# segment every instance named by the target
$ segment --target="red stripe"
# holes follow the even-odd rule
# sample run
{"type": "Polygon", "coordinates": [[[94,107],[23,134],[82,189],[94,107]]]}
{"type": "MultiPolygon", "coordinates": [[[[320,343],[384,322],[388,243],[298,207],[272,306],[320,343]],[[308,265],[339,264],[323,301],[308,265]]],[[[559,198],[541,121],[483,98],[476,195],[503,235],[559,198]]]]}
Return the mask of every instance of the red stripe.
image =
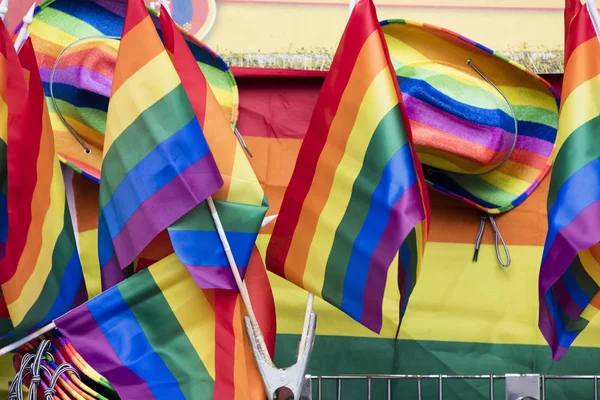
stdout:
{"type": "Polygon", "coordinates": [[[206,110],[207,90],[207,82],[201,70],[197,67],[197,63],[181,33],[168,13],[161,5],[160,24],[162,29],[165,46],[168,52],[173,55],[171,59],[184,87],[201,127],[204,127],[204,123],[206,110]]]}
{"type": "Polygon", "coordinates": [[[276,337],[276,313],[273,295],[264,264],[257,247],[255,246],[252,252],[244,279],[249,293],[250,300],[252,305],[271,357],[273,357],[276,337]]]}
{"type": "MultiPolygon", "coordinates": [[[[577,12],[569,25],[569,13],[573,11],[565,9],[565,21],[566,27],[565,58],[565,66],[572,54],[578,46],[586,42],[591,39],[597,37],[593,26],[592,21],[586,6],[579,4],[579,7],[575,6],[573,10],[577,12]]],[[[578,3],[579,3],[579,0],[573,0],[578,3]]],[[[567,0],[567,6],[568,4],[569,0],[567,0]]]]}
{"type": "Polygon", "coordinates": [[[132,29],[138,24],[144,20],[144,18],[149,17],[145,4],[143,0],[127,0],[128,2],[127,10],[122,33],[122,38],[132,29]]]}
{"type": "Polygon", "coordinates": [[[227,290],[215,290],[215,299],[214,303],[215,319],[215,371],[216,373],[213,400],[233,400],[235,397],[234,368],[235,360],[235,349],[234,316],[236,303],[238,294],[227,290]]]}
{"type": "Polygon", "coordinates": [[[308,131],[316,133],[307,135],[299,152],[298,158],[301,162],[301,168],[295,168],[284,198],[280,212],[267,253],[267,268],[281,276],[285,276],[284,267],[294,233],[304,201],[310,189],[320,155],[327,141],[330,127],[339,107],[342,96],[352,73],[359,54],[368,37],[376,30],[381,30],[372,6],[365,9],[366,0],[362,0],[356,6],[342,37],[331,66],[330,72],[322,86],[314,111],[308,131]]]}
{"type": "Polygon", "coordinates": [[[21,81],[23,91],[18,95],[23,97],[28,91],[27,118],[21,119],[14,118],[9,120],[8,141],[7,145],[11,150],[7,152],[8,184],[8,218],[10,227],[7,240],[7,253],[0,269],[0,282],[5,283],[14,275],[25,246],[30,225],[32,221],[32,213],[31,209],[33,196],[37,180],[37,162],[40,152],[40,147],[42,132],[42,121],[44,102],[44,95],[40,80],[31,39],[28,39],[23,46],[18,61],[15,53],[9,51],[9,74],[13,71],[19,73],[9,77],[9,82],[14,79],[21,81]],[[30,71],[30,82],[28,90],[23,76],[19,60],[25,70],[30,71]]]}

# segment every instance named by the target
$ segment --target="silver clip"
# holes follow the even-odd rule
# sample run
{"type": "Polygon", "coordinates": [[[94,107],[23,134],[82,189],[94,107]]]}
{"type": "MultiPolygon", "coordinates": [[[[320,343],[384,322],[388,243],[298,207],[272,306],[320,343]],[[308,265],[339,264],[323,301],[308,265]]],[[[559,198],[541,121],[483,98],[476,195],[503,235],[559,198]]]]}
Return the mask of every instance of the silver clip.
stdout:
{"type": "Polygon", "coordinates": [[[244,317],[247,332],[250,339],[252,350],[260,373],[262,378],[268,400],[274,400],[276,395],[281,390],[290,393],[290,399],[297,400],[306,400],[302,396],[302,392],[305,381],[305,377],[311,354],[314,346],[316,327],[316,314],[311,311],[306,339],[306,344],[301,354],[298,354],[297,361],[294,365],[284,369],[279,369],[270,364],[259,348],[257,339],[248,316],[244,317]]]}

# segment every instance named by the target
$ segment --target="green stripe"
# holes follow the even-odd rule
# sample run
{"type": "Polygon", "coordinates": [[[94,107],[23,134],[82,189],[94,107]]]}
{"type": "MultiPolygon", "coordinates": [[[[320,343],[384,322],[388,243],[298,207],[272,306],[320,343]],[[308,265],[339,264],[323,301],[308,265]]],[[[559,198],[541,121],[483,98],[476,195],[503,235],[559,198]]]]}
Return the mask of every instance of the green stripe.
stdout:
{"type": "Polygon", "coordinates": [[[33,23],[38,20],[54,27],[66,33],[71,34],[76,33],[76,36],[81,37],[87,36],[102,35],[102,32],[99,31],[91,25],[81,20],[63,12],[50,7],[46,7],[43,12],[37,13],[33,23]]]}
{"type": "Polygon", "coordinates": [[[557,111],[550,111],[546,109],[530,106],[515,105],[514,107],[516,116],[519,121],[524,121],[542,124],[556,129],[558,128],[558,116],[557,111]]]}
{"type": "Polygon", "coordinates": [[[232,82],[228,74],[221,70],[210,65],[199,62],[197,62],[201,70],[210,86],[218,87],[232,92],[232,82]]]}
{"type": "Polygon", "coordinates": [[[470,193],[473,197],[478,198],[488,203],[495,204],[509,204],[518,197],[518,196],[506,191],[487,182],[481,178],[471,175],[447,174],[448,178],[453,180],[460,186],[470,193]]]}
{"type": "MultiPolygon", "coordinates": [[[[389,161],[396,152],[406,144],[406,134],[399,105],[395,105],[382,119],[374,132],[366,151],[360,172],[353,184],[351,197],[343,218],[336,230],[333,244],[327,262],[322,292],[332,304],[341,305],[343,294],[343,287],[339,282],[343,282],[352,253],[353,248],[351,244],[355,241],[361,230],[371,206],[371,197],[380,182],[384,170],[389,161]]],[[[352,151],[350,148],[345,151],[352,151]]]]}
{"type": "MultiPolygon", "coordinates": [[[[268,207],[229,202],[221,201],[214,201],[218,213],[224,228],[226,232],[234,232],[257,233],[262,223],[263,219],[268,207]]],[[[202,202],[191,211],[171,226],[168,230],[195,230],[212,231],[216,230],[210,211],[206,202],[202,202]]]]}
{"type": "MultiPolygon", "coordinates": [[[[104,134],[106,129],[106,121],[107,115],[106,111],[98,109],[85,107],[77,107],[70,103],[62,100],[56,99],[57,106],[63,116],[69,117],[78,121],[104,134]]],[[[46,102],[50,113],[51,112],[56,112],[50,97],[46,97],[46,102]]]]}
{"type": "MultiPolygon", "coordinates": [[[[567,374],[600,374],[600,365],[597,361],[600,356],[600,348],[572,347],[558,364],[552,362],[550,350],[547,345],[535,345],[470,343],[435,341],[400,340],[317,335],[309,366],[308,373],[314,375],[353,374],[495,374],[518,373],[567,374]]],[[[444,400],[489,400],[489,382],[481,380],[444,381],[444,400]]],[[[547,380],[546,385],[548,399],[556,400],[593,399],[593,382],[547,380]]],[[[290,365],[295,362],[299,335],[277,334],[274,365],[290,365]]],[[[366,400],[366,381],[343,382],[342,395],[343,400],[366,400]]],[[[416,381],[408,381],[393,385],[393,399],[417,399],[416,381]]],[[[371,399],[387,399],[386,381],[373,381],[371,399]]],[[[438,399],[437,381],[423,381],[423,399],[438,399]]],[[[323,384],[322,399],[336,399],[336,382],[328,382],[323,384]]],[[[503,381],[498,381],[495,385],[495,399],[505,399],[503,381]]],[[[313,385],[313,398],[316,398],[316,381],[313,385]]]]}
{"type": "Polygon", "coordinates": [[[600,115],[580,126],[570,134],[558,151],[552,171],[551,181],[548,198],[548,209],[552,208],[560,189],[568,179],[580,169],[590,162],[600,157],[600,146],[598,146],[598,134],[600,131],[600,115]]]}
{"type": "MultiPolygon", "coordinates": [[[[76,245],[70,213],[68,208],[68,204],[65,200],[63,228],[59,235],[53,250],[52,257],[52,269],[47,279],[39,296],[20,324],[16,329],[29,329],[39,323],[45,318],[59,296],[60,289],[63,279],[69,279],[65,275],[65,271],[70,260],[76,252],[76,245]]],[[[64,306],[69,309],[73,304],[69,304],[64,306]]],[[[58,315],[52,317],[58,317],[58,315]]]]}
{"type": "Polygon", "coordinates": [[[170,307],[160,288],[156,283],[147,268],[136,275],[145,274],[145,277],[124,282],[117,287],[119,291],[131,310],[156,354],[159,355],[178,382],[181,389],[187,399],[211,399],[214,388],[214,384],[204,365],[170,307]]]}
{"type": "Polygon", "coordinates": [[[104,158],[101,171],[102,181],[100,188],[100,204],[98,208],[102,209],[109,201],[112,193],[130,170],[134,167],[161,143],[187,125],[195,116],[183,86],[181,84],[146,110],[130,125],[120,134],[110,147],[104,158]]]}
{"type": "Polygon", "coordinates": [[[578,256],[574,260],[571,264],[570,267],[574,277],[578,285],[587,295],[591,299],[598,293],[599,287],[589,275],[585,270],[578,256]]]}

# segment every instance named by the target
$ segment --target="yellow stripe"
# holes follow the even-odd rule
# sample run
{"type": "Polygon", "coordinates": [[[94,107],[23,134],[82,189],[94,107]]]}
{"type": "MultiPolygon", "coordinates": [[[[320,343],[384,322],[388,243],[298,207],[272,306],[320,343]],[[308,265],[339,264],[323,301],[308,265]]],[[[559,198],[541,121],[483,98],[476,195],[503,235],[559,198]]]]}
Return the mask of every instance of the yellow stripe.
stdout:
{"type": "Polygon", "coordinates": [[[600,285],[600,265],[593,256],[589,250],[585,250],[579,253],[579,258],[584,268],[590,277],[595,281],[597,285],[600,285]]]}
{"type": "MultiPolygon", "coordinates": [[[[63,116],[69,125],[70,124],[77,134],[87,142],[90,142],[96,146],[101,147],[103,143],[104,134],[81,122],[77,120],[67,116],[63,116]]],[[[51,123],[53,130],[65,130],[67,129],[56,112],[50,112],[49,114],[51,123]]]]}
{"type": "MultiPolygon", "coordinates": [[[[50,189],[50,205],[46,213],[42,227],[42,244],[37,258],[36,263],[31,275],[23,286],[20,296],[13,302],[7,305],[9,310],[13,324],[16,326],[21,322],[40,295],[52,268],[52,256],[57,240],[63,229],[66,195],[60,164],[56,155],[53,161],[53,174],[50,189]]],[[[31,207],[36,206],[35,201],[31,207]]],[[[10,281],[6,283],[10,285],[10,281]]]]}
{"type": "Polygon", "coordinates": [[[423,257],[424,244],[423,241],[423,226],[426,222],[424,221],[415,225],[415,229],[417,253],[416,256],[418,257],[417,262],[416,274],[417,282],[421,272],[423,261],[422,263],[423,257]]]}
{"type": "Polygon", "coordinates": [[[499,170],[495,170],[491,172],[480,176],[482,180],[483,180],[491,184],[517,196],[518,196],[526,192],[531,185],[531,183],[514,177],[503,173],[499,170]]]}
{"type": "Polygon", "coordinates": [[[79,254],[85,283],[87,288],[88,298],[91,299],[102,292],[100,268],[98,254],[98,229],[94,229],[89,231],[79,232],[79,254]]]}
{"type": "Polygon", "coordinates": [[[564,102],[560,113],[558,133],[555,147],[556,149],[555,154],[559,151],[562,146],[571,133],[579,127],[594,118],[600,115],[600,103],[597,99],[600,92],[600,76],[596,76],[573,90],[569,96],[564,102]]]}
{"type": "Polygon", "coordinates": [[[235,142],[235,157],[233,166],[230,186],[227,199],[229,201],[254,205],[261,205],[263,200],[264,194],[263,190],[250,164],[245,152],[237,140],[235,142]]]}
{"type": "Polygon", "coordinates": [[[141,68],[123,84],[111,98],[108,109],[104,147],[104,158],[115,139],[146,110],[178,86],[181,82],[174,68],[166,51],[162,52],[141,68]]]}
{"type": "MultiPolygon", "coordinates": [[[[78,39],[78,38],[67,33],[53,26],[41,21],[38,19],[34,19],[32,24],[29,27],[29,31],[32,36],[36,36],[44,39],[64,48],[73,42],[78,39]]],[[[52,56],[56,57],[56,54],[52,54],[52,56]]]]}
{"type": "Polygon", "coordinates": [[[591,304],[589,304],[583,311],[581,315],[581,317],[582,317],[588,321],[592,321],[597,314],[598,313],[598,309],[591,304]]]}
{"type": "Polygon", "coordinates": [[[215,96],[220,106],[222,107],[233,108],[233,99],[231,91],[220,87],[216,86],[209,85],[215,96]]]}
{"type": "Polygon", "coordinates": [[[215,348],[213,344],[215,340],[215,323],[214,310],[202,291],[197,285],[185,267],[178,259],[174,253],[153,265],[148,269],[161,290],[174,314],[211,377],[215,380],[215,348]]]}
{"type": "Polygon", "coordinates": [[[346,143],[344,154],[336,169],[329,197],[320,215],[307,259],[306,268],[303,278],[303,284],[306,289],[314,293],[321,293],[324,280],[327,261],[334,239],[336,230],[344,215],[352,194],[352,187],[363,165],[363,160],[372,136],[380,122],[391,109],[398,104],[397,93],[388,69],[384,68],[377,75],[369,87],[363,99],[354,125],[346,143]]]}
{"type": "Polygon", "coordinates": [[[0,140],[1,140],[5,143],[7,143],[8,121],[8,109],[7,105],[2,97],[0,97],[0,140]]]}

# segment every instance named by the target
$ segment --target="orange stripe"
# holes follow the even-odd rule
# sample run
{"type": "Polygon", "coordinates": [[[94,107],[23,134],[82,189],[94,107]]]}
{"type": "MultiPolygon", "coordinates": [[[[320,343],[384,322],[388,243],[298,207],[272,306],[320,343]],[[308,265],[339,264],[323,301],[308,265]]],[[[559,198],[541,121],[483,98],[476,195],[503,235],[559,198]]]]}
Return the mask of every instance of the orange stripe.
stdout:
{"type": "Polygon", "coordinates": [[[525,150],[519,149],[514,149],[513,153],[510,158],[511,162],[516,163],[523,165],[542,171],[547,166],[548,160],[545,156],[525,150]]]}
{"type": "Polygon", "coordinates": [[[301,286],[308,253],[315,232],[319,217],[328,199],[336,169],[331,167],[339,164],[344,154],[339,148],[344,148],[354,124],[363,99],[373,80],[384,68],[388,68],[387,61],[382,51],[380,35],[378,31],[373,31],[366,40],[358,56],[350,78],[340,101],[340,105],[331,125],[328,135],[328,139],[320,155],[311,187],[305,199],[301,214],[295,232],[300,233],[294,235],[285,263],[285,274],[287,279],[301,286]]]}
{"type": "MultiPolygon", "coordinates": [[[[127,80],[145,65],[153,59],[164,50],[162,43],[156,33],[154,25],[149,17],[147,17],[128,32],[121,41],[113,79],[112,94],[114,94],[123,84],[127,80]]],[[[160,80],[160,75],[155,78],[160,80]]]]}
{"type": "Polygon", "coordinates": [[[83,232],[91,230],[98,229],[98,207],[99,185],[80,174],[73,174],[72,182],[73,186],[73,191],[76,207],[76,211],[78,227],[79,232],[83,232]]]}
{"type": "Polygon", "coordinates": [[[596,245],[592,246],[589,250],[590,253],[596,261],[597,262],[600,264],[600,247],[597,243],[596,245]]]}
{"type": "Polygon", "coordinates": [[[53,137],[46,106],[44,108],[43,124],[42,127],[43,131],[40,140],[40,151],[38,155],[36,167],[37,169],[37,181],[33,196],[31,225],[30,225],[25,246],[23,250],[21,258],[18,263],[15,274],[2,288],[8,304],[12,303],[19,298],[24,286],[30,277],[33,275],[43,240],[42,235],[42,229],[50,204],[50,190],[53,174],[53,170],[52,166],[54,158],[54,147],[52,141],[53,137]]]}
{"type": "Polygon", "coordinates": [[[226,200],[229,192],[236,150],[237,140],[216,98],[209,85],[205,83],[207,85],[206,92],[207,93],[205,118],[202,125],[205,136],[223,179],[224,185],[212,196],[216,199],[226,200]]]}
{"type": "Polygon", "coordinates": [[[566,66],[564,76],[563,87],[561,97],[563,103],[573,91],[582,84],[600,74],[600,62],[597,61],[600,59],[600,41],[595,37],[578,46],[573,52],[566,66]]]}
{"type": "Polygon", "coordinates": [[[4,54],[0,53],[0,76],[2,80],[3,84],[0,85],[0,97],[4,99],[6,99],[6,91],[7,69],[7,60],[4,54]]]}

